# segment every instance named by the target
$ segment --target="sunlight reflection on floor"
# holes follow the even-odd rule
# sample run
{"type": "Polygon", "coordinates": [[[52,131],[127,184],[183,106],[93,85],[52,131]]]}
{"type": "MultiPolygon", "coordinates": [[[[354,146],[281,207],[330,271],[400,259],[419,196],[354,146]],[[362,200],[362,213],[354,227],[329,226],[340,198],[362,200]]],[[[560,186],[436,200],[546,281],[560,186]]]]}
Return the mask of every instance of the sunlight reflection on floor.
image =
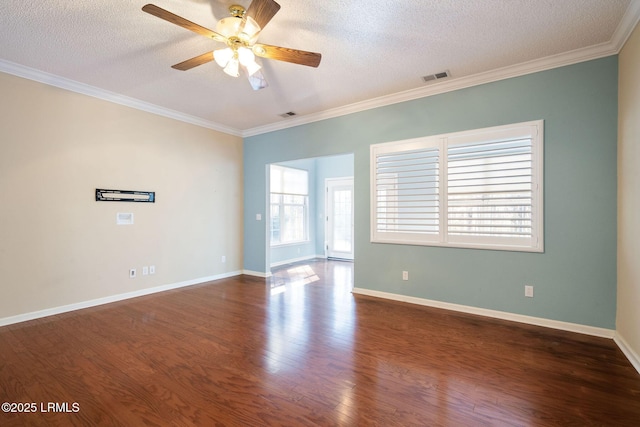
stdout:
{"type": "Polygon", "coordinates": [[[291,287],[301,286],[321,280],[310,265],[302,265],[290,268],[285,271],[278,271],[272,278],[270,291],[272,296],[285,292],[287,284],[291,287]]]}
{"type": "Polygon", "coordinates": [[[269,302],[267,307],[268,325],[269,323],[267,349],[264,356],[265,365],[270,373],[281,376],[296,372],[299,363],[303,363],[310,348],[319,337],[324,337],[322,342],[347,356],[353,344],[354,322],[353,297],[351,293],[353,280],[352,264],[332,261],[321,260],[288,265],[275,269],[268,281],[269,302]],[[310,316],[316,316],[312,322],[310,316]],[[317,312],[321,307],[323,312],[317,312]]]}

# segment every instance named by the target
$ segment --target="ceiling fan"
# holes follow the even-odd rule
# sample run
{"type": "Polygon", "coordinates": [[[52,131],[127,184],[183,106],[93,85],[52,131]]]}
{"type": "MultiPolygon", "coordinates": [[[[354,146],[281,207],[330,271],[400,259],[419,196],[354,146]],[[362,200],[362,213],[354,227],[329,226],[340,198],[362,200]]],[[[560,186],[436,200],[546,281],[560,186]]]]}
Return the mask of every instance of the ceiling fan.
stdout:
{"type": "Polygon", "coordinates": [[[144,5],[142,10],[152,15],[219,42],[225,43],[227,47],[205,53],[172,66],[175,69],[185,71],[200,65],[213,61],[223,68],[224,72],[233,77],[238,77],[241,69],[246,74],[253,89],[257,90],[269,86],[260,70],[260,66],[255,60],[256,56],[269,59],[273,59],[313,67],[318,67],[321,60],[321,54],[317,53],[259,43],[257,42],[260,32],[279,10],[281,6],[273,0],[253,0],[247,10],[239,5],[233,5],[229,7],[231,16],[221,19],[216,26],[216,31],[211,30],[172,13],[153,4],[144,5]]]}

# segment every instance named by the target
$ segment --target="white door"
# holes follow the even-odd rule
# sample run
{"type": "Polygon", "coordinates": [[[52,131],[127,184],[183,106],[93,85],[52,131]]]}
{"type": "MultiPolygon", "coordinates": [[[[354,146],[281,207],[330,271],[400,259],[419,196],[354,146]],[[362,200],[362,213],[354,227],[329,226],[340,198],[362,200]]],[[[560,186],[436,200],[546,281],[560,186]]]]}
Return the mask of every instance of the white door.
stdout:
{"type": "Polygon", "coordinates": [[[353,260],[354,256],[354,227],[353,223],[354,203],[353,178],[342,178],[338,179],[326,179],[326,240],[327,257],[353,260]]]}

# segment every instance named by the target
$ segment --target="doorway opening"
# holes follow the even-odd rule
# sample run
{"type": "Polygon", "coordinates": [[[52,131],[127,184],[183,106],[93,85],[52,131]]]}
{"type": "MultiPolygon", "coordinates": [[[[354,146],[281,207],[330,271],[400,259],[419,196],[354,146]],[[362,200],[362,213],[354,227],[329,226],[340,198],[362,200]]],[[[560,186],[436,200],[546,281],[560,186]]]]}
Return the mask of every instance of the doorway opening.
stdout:
{"type": "Polygon", "coordinates": [[[354,212],[353,196],[354,154],[349,154],[338,155],[279,162],[267,165],[267,202],[265,224],[267,226],[266,265],[270,269],[307,260],[332,258],[353,261],[354,257],[354,212]],[[327,182],[332,182],[332,199],[328,201],[327,182]],[[343,180],[350,180],[350,190],[345,189],[343,180]],[[327,216],[331,216],[331,222],[327,221],[327,216]],[[327,208],[329,202],[333,205],[327,208]]]}

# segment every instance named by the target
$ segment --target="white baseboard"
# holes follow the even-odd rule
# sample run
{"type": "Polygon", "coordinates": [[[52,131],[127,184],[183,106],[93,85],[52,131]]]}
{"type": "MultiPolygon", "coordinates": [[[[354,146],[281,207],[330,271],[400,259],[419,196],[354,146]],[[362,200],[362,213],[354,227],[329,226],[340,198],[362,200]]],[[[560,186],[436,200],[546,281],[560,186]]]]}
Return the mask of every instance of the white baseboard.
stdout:
{"type": "MultiPolygon", "coordinates": [[[[323,255],[310,255],[312,256],[307,256],[278,262],[270,264],[270,268],[277,267],[288,264],[316,259],[320,258],[325,259],[327,258],[323,255]]],[[[265,278],[268,278],[272,276],[272,272],[267,272],[267,273],[249,270],[243,270],[242,274],[265,278]]]]}
{"type": "Polygon", "coordinates": [[[4,326],[59,314],[106,304],[165,291],[190,286],[207,282],[240,275],[242,271],[235,271],[217,275],[188,280],[176,283],[158,286],[125,293],[95,299],[81,302],[42,310],[3,318],[0,318],[0,326],[4,326]]]}
{"type": "Polygon", "coordinates": [[[242,274],[259,277],[263,278],[267,278],[272,276],[271,272],[263,273],[265,272],[260,272],[249,270],[244,270],[243,269],[242,274]]]}
{"type": "Polygon", "coordinates": [[[622,336],[618,333],[615,334],[614,340],[620,349],[624,354],[639,374],[640,374],[640,356],[636,353],[622,336]]]}
{"type": "Polygon", "coordinates": [[[354,288],[353,293],[404,302],[472,314],[512,321],[522,323],[545,327],[612,339],[616,334],[614,330],[578,324],[547,319],[493,310],[474,307],[450,303],[396,294],[360,288],[354,288]]]}
{"type": "Polygon", "coordinates": [[[318,256],[314,255],[309,255],[311,256],[307,256],[290,259],[273,263],[269,264],[271,268],[280,266],[293,263],[311,260],[316,258],[318,256]]]}

